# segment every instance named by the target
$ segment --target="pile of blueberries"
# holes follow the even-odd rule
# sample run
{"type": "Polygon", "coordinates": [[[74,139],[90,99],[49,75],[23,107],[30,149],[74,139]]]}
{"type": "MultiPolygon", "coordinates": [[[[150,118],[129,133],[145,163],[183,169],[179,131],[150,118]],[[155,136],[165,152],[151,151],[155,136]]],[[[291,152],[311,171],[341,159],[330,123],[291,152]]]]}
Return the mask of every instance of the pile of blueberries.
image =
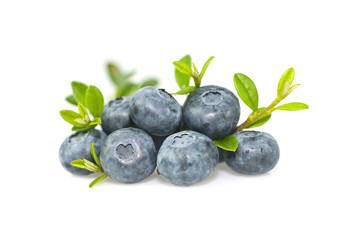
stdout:
{"type": "Polygon", "coordinates": [[[189,94],[183,106],[179,104],[173,96],[164,90],[151,86],[140,88],[132,97],[121,97],[108,103],[105,107],[101,117],[101,123],[102,131],[94,129],[75,133],[68,137],[62,144],[59,152],[60,160],[64,168],[74,174],[83,175],[90,174],[91,171],[71,165],[72,160],[84,158],[95,163],[93,156],[90,151],[90,144],[94,142],[94,149],[100,160],[104,173],[116,181],[123,183],[136,183],[150,176],[156,169],[160,176],[172,184],[183,186],[191,185],[204,180],[213,172],[218,162],[224,161],[232,169],[241,174],[255,175],[266,173],[275,167],[279,158],[279,148],[275,139],[267,133],[255,131],[241,131],[233,134],[237,138],[239,145],[235,152],[227,151],[217,147],[213,140],[222,139],[232,134],[237,125],[240,115],[240,105],[237,97],[228,89],[217,86],[202,86],[189,94]]]}

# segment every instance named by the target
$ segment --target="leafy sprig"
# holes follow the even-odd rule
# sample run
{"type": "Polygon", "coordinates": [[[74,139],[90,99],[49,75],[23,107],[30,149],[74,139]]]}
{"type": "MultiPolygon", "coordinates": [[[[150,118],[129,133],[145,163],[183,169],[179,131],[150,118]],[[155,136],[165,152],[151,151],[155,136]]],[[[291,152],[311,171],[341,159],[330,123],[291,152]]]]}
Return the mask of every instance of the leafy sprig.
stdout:
{"type": "Polygon", "coordinates": [[[74,111],[70,110],[63,110],[59,112],[62,118],[73,126],[72,131],[86,131],[96,127],[99,124],[101,124],[101,117],[104,107],[104,99],[102,94],[100,90],[96,87],[92,85],[88,86],[83,83],[74,81],[71,83],[73,94],[66,99],[74,103],[78,106],[78,113],[74,111]],[[89,115],[88,110],[93,117],[92,121],[89,115]]]}
{"type": "Polygon", "coordinates": [[[209,65],[214,58],[212,55],[208,60],[207,60],[202,68],[201,72],[199,72],[196,66],[192,61],[190,55],[185,55],[182,59],[178,61],[174,61],[173,63],[175,67],[175,76],[177,83],[180,88],[180,90],[173,94],[183,95],[188,94],[192,92],[197,88],[201,86],[201,82],[204,75],[209,65]],[[193,78],[195,85],[196,86],[190,86],[190,80],[191,76],[193,78]],[[192,69],[193,66],[193,71],[192,69]]]}
{"type": "MultiPolygon", "coordinates": [[[[258,107],[258,102],[259,98],[257,89],[253,81],[247,76],[243,74],[239,73],[234,74],[234,84],[237,92],[239,96],[242,100],[252,111],[248,118],[241,124],[234,129],[232,133],[235,133],[243,130],[244,129],[252,128],[261,126],[267,122],[271,118],[271,114],[276,110],[295,111],[300,110],[309,109],[308,105],[303,103],[297,102],[293,102],[281,105],[277,107],[278,104],[297,88],[300,84],[292,85],[294,78],[295,73],[293,68],[290,68],[284,72],[278,83],[277,92],[277,97],[271,104],[266,107],[258,107]]],[[[216,145],[226,150],[232,151],[236,150],[238,146],[238,142],[236,138],[228,137],[221,141],[215,141],[216,145]]]]}
{"type": "Polygon", "coordinates": [[[107,71],[113,84],[116,86],[116,98],[124,96],[131,96],[139,89],[146,86],[157,86],[159,82],[158,79],[154,78],[148,78],[138,83],[133,82],[132,77],[135,75],[136,71],[132,71],[127,73],[123,72],[116,64],[110,62],[110,63],[107,64],[107,71]]]}
{"type": "Polygon", "coordinates": [[[247,119],[246,121],[236,128],[233,132],[238,132],[246,128],[250,128],[260,126],[264,124],[269,120],[272,113],[276,110],[296,111],[299,110],[309,109],[308,105],[303,103],[295,102],[289,103],[276,107],[279,103],[283,100],[299,86],[301,85],[299,84],[292,85],[294,78],[295,73],[293,68],[288,68],[290,69],[286,70],[278,82],[277,95],[276,99],[267,107],[258,108],[258,103],[256,105],[252,105],[251,102],[258,102],[258,95],[255,85],[252,80],[248,77],[242,74],[238,73],[234,75],[234,83],[238,94],[244,103],[253,110],[253,111],[247,119]],[[247,91],[243,91],[244,88],[247,91]]]}
{"type": "Polygon", "coordinates": [[[95,185],[103,180],[108,176],[104,171],[103,169],[100,161],[96,154],[94,147],[94,143],[91,143],[90,148],[92,157],[94,158],[95,162],[95,163],[92,162],[84,158],[75,160],[71,162],[71,165],[80,168],[87,169],[88,171],[95,172],[99,172],[104,173],[104,174],[98,177],[89,184],[90,189],[91,188],[95,185]]]}

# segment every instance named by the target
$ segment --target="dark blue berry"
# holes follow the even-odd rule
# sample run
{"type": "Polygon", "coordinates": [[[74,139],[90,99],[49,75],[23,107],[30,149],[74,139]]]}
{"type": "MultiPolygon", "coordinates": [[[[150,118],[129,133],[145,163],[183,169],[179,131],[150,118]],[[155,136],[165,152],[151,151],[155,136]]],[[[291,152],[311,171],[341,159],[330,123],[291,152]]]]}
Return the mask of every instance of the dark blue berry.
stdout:
{"type": "Polygon", "coordinates": [[[182,114],[181,107],[177,101],[168,93],[164,90],[149,86],[139,89],[133,96],[130,102],[130,114],[131,118],[138,128],[140,128],[144,130],[152,135],[161,136],[165,136],[175,132],[179,127],[181,122],[182,114]]]}
{"type": "Polygon", "coordinates": [[[160,174],[163,177],[168,181],[176,185],[185,186],[191,185],[200,182],[209,176],[213,171],[218,162],[218,151],[216,146],[211,139],[204,135],[193,131],[186,130],[186,131],[179,132],[171,135],[164,141],[158,153],[157,160],[157,167],[160,174]]]}
{"type": "Polygon", "coordinates": [[[237,98],[230,90],[217,86],[204,86],[197,89],[190,94],[186,100],[183,107],[183,122],[186,128],[192,130],[199,132],[215,140],[224,138],[230,134],[236,126],[238,122],[240,114],[240,106],[237,98]]]}
{"type": "Polygon", "coordinates": [[[113,179],[122,183],[134,183],[142,180],[152,174],[156,166],[156,150],[152,138],[143,130],[135,128],[124,128],[112,132],[105,140],[100,152],[100,160],[105,173],[106,173],[113,179]]]}
{"type": "Polygon", "coordinates": [[[237,150],[234,152],[224,151],[222,156],[225,161],[230,168],[239,173],[244,174],[253,175],[262,174],[267,172],[273,169],[276,165],[279,159],[280,154],[279,147],[275,139],[269,134],[264,132],[252,131],[242,131],[234,134],[238,140],[239,144],[237,150]]]}
{"type": "Polygon", "coordinates": [[[70,172],[77,175],[85,175],[93,173],[87,170],[70,165],[72,161],[75,160],[84,158],[94,163],[95,163],[90,151],[90,147],[92,142],[94,142],[94,147],[96,154],[99,154],[102,145],[106,137],[106,133],[102,131],[93,129],[83,132],[77,132],[65,139],[60,148],[59,153],[60,162],[65,169],[70,172]]]}

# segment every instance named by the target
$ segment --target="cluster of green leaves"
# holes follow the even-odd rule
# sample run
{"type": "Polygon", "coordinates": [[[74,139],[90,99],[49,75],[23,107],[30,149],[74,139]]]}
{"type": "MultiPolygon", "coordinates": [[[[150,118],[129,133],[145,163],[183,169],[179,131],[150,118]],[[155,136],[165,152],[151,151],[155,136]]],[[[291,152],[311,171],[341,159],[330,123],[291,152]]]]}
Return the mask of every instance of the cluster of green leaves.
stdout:
{"type": "Polygon", "coordinates": [[[71,103],[78,106],[78,112],[70,110],[64,110],[60,111],[60,114],[64,120],[73,125],[72,130],[75,131],[86,131],[96,127],[99,124],[101,124],[101,118],[100,118],[104,108],[104,98],[100,90],[96,87],[92,85],[88,86],[82,82],[73,81],[71,84],[73,94],[67,97],[66,100],[71,103]],[[88,112],[88,110],[93,117],[91,121],[90,117],[88,112]]]}
{"type": "Polygon", "coordinates": [[[92,156],[95,161],[95,163],[92,162],[84,158],[75,160],[71,162],[71,165],[76,167],[86,169],[92,172],[99,172],[104,173],[104,174],[98,177],[90,183],[89,187],[91,188],[96,184],[100,182],[106,178],[108,176],[104,171],[101,164],[99,159],[96,154],[94,147],[94,143],[91,143],[90,147],[91,153],[92,156]]]}
{"type": "Polygon", "coordinates": [[[107,70],[109,75],[112,82],[116,87],[116,97],[129,96],[131,96],[139,89],[146,86],[157,86],[159,82],[157,79],[153,78],[149,78],[144,80],[138,84],[133,82],[132,79],[136,72],[132,71],[128,73],[123,72],[118,66],[113,63],[108,63],[107,66],[107,70]]]}
{"type": "Polygon", "coordinates": [[[266,123],[270,118],[272,113],[276,110],[295,111],[300,110],[309,109],[308,105],[303,103],[297,102],[293,102],[281,105],[277,107],[278,104],[283,100],[298,87],[301,85],[299,84],[292,85],[294,78],[295,72],[293,68],[290,68],[284,72],[278,83],[277,92],[277,97],[268,107],[264,107],[258,108],[258,94],[257,89],[254,83],[250,78],[243,74],[238,73],[234,75],[234,84],[238,94],[242,100],[247,106],[253,110],[253,111],[248,118],[246,124],[240,129],[236,129],[239,131],[245,128],[249,128],[258,127],[266,123]]]}
{"type": "MultiPolygon", "coordinates": [[[[276,99],[267,107],[258,107],[258,102],[259,98],[257,89],[253,81],[247,76],[243,74],[239,73],[234,74],[234,84],[238,95],[242,100],[252,111],[247,120],[237,127],[233,132],[238,132],[244,129],[252,128],[261,126],[267,122],[271,117],[272,112],[276,110],[294,111],[308,109],[308,105],[300,102],[293,102],[277,106],[278,104],[297,88],[300,84],[292,85],[294,78],[295,73],[293,68],[288,68],[290,69],[286,70],[278,82],[277,95],[276,99]]],[[[238,142],[236,138],[232,136],[229,136],[221,141],[214,141],[218,146],[226,150],[232,151],[236,150],[238,146],[238,142]]]]}
{"type": "Polygon", "coordinates": [[[197,88],[200,87],[202,79],[209,65],[213,59],[214,57],[212,56],[208,59],[202,68],[201,72],[199,72],[196,66],[192,61],[190,55],[187,55],[178,61],[173,62],[173,63],[175,67],[175,76],[177,83],[180,88],[180,90],[173,94],[183,95],[188,94],[192,92],[197,88]],[[196,86],[190,86],[190,80],[191,76],[193,78],[195,85],[196,86]]]}

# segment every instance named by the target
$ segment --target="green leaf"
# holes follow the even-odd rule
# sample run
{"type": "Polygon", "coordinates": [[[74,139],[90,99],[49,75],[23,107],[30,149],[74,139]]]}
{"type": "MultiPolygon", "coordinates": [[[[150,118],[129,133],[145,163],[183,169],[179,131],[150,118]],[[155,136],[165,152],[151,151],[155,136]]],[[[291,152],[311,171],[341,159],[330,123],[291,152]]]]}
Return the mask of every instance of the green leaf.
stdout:
{"type": "Polygon", "coordinates": [[[234,84],[237,92],[239,96],[246,105],[254,111],[258,109],[258,94],[257,89],[254,83],[250,78],[243,74],[238,73],[234,75],[234,84]]]}
{"type": "Polygon", "coordinates": [[[279,96],[282,98],[280,99],[284,99],[288,94],[288,92],[290,88],[290,84],[289,80],[285,80],[283,85],[282,88],[281,93],[280,91],[279,96]]]}
{"type": "MultiPolygon", "coordinates": [[[[178,61],[177,61],[173,62],[173,63],[177,70],[181,72],[182,73],[183,73],[188,76],[193,76],[193,72],[190,66],[189,67],[186,63],[178,61]]],[[[181,85],[185,86],[182,84],[181,84],[181,85]]]]}
{"type": "Polygon", "coordinates": [[[142,82],[139,87],[140,88],[148,86],[157,86],[159,82],[157,79],[151,78],[152,79],[147,79],[142,82]]]}
{"type": "Polygon", "coordinates": [[[82,126],[86,126],[89,125],[89,122],[87,122],[83,119],[81,118],[77,118],[73,120],[75,121],[74,122],[81,124],[82,126]]]}
{"type": "Polygon", "coordinates": [[[85,168],[84,161],[84,159],[76,159],[78,160],[73,160],[71,163],[71,165],[79,168],[85,168]]]}
{"type": "Polygon", "coordinates": [[[75,127],[77,126],[72,127],[72,131],[79,131],[77,132],[82,131],[87,131],[92,129],[96,127],[96,125],[92,125],[94,126],[89,126],[79,127],[75,127]]]}
{"type": "Polygon", "coordinates": [[[236,137],[232,135],[229,135],[224,139],[220,141],[214,140],[213,142],[219,147],[223,149],[229,151],[233,151],[234,153],[238,147],[238,141],[236,137]]]}
{"type": "MultiPolygon", "coordinates": [[[[181,89],[185,88],[189,86],[190,79],[191,73],[190,75],[186,74],[183,73],[176,68],[175,71],[175,78],[177,83],[180,88],[181,89]]],[[[192,62],[191,57],[190,55],[186,55],[179,61],[185,64],[190,68],[191,68],[192,62]]]]}
{"type": "Polygon", "coordinates": [[[86,106],[85,97],[86,91],[88,87],[86,84],[80,82],[74,81],[71,84],[72,89],[73,93],[73,95],[77,101],[78,102],[82,103],[85,107],[86,106]]]}
{"type": "Polygon", "coordinates": [[[92,85],[90,86],[89,86],[86,92],[85,98],[87,107],[93,117],[101,117],[102,111],[103,113],[104,103],[104,99],[102,94],[100,90],[96,87],[92,85]]]}
{"type": "Polygon", "coordinates": [[[94,181],[91,182],[89,186],[91,188],[98,183],[105,179],[108,175],[106,174],[104,174],[102,175],[94,180],[94,181]]]}
{"type": "Polygon", "coordinates": [[[295,72],[293,68],[288,68],[283,74],[278,83],[277,96],[279,96],[284,92],[285,82],[288,81],[289,85],[289,87],[292,83],[294,79],[295,72]]]}
{"type": "Polygon", "coordinates": [[[101,118],[99,117],[95,118],[93,118],[95,119],[88,124],[90,125],[94,125],[101,124],[101,118]]]}
{"type": "MultiPolygon", "coordinates": [[[[271,118],[271,114],[270,114],[266,116],[265,116],[258,120],[247,126],[246,128],[251,128],[258,127],[263,125],[271,118]]],[[[250,114],[249,118],[252,118],[258,115],[264,110],[267,108],[263,107],[261,108],[259,108],[255,111],[250,114]]]]}
{"type": "Polygon", "coordinates": [[[123,90],[129,85],[127,84],[131,84],[129,80],[136,72],[137,71],[133,71],[131,72],[126,74],[121,72],[121,71],[119,68],[119,67],[112,63],[108,63],[107,65],[107,69],[110,76],[110,78],[115,85],[116,85],[118,90],[117,94],[118,98],[120,96],[127,96],[129,95],[124,95],[121,91],[125,91],[127,90],[123,90]]]}
{"type": "Polygon", "coordinates": [[[81,116],[86,122],[89,122],[90,121],[87,110],[86,109],[81,103],[78,103],[78,109],[81,116]]]}
{"type": "Polygon", "coordinates": [[[275,110],[280,110],[291,111],[295,111],[300,110],[309,109],[309,106],[303,103],[297,102],[294,102],[290,103],[284,104],[275,108],[275,110]]]}
{"type": "Polygon", "coordinates": [[[174,95],[183,95],[188,94],[194,91],[197,87],[193,86],[189,86],[180,90],[175,93],[172,94],[174,95]]]}
{"type": "Polygon", "coordinates": [[[76,119],[81,119],[81,115],[79,113],[69,110],[64,110],[60,111],[60,114],[63,119],[69,123],[77,127],[83,127],[84,125],[77,122],[76,119]]]}
{"type": "Polygon", "coordinates": [[[202,80],[203,76],[205,73],[212,60],[214,59],[214,56],[212,56],[205,62],[204,66],[203,66],[199,76],[199,79],[202,80]]]}
{"type": "Polygon", "coordinates": [[[291,86],[287,92],[286,95],[287,96],[292,92],[298,87],[300,86],[300,84],[296,84],[292,86],[291,86]]]}
{"type": "Polygon", "coordinates": [[[71,95],[65,98],[65,100],[71,104],[76,105],[76,107],[78,103],[77,102],[77,101],[73,95],[71,95]]]}
{"type": "Polygon", "coordinates": [[[81,168],[94,172],[102,172],[102,171],[97,165],[90,161],[83,158],[82,159],[78,159],[71,162],[71,165],[76,167],[81,168]]]}
{"type": "Polygon", "coordinates": [[[98,166],[99,167],[102,169],[102,166],[100,160],[98,158],[94,148],[94,142],[92,142],[90,146],[90,151],[93,158],[98,166]]]}
{"type": "Polygon", "coordinates": [[[120,69],[113,63],[108,63],[107,66],[107,70],[110,77],[110,78],[114,84],[118,86],[120,84],[122,77],[122,75],[120,69]]]}

